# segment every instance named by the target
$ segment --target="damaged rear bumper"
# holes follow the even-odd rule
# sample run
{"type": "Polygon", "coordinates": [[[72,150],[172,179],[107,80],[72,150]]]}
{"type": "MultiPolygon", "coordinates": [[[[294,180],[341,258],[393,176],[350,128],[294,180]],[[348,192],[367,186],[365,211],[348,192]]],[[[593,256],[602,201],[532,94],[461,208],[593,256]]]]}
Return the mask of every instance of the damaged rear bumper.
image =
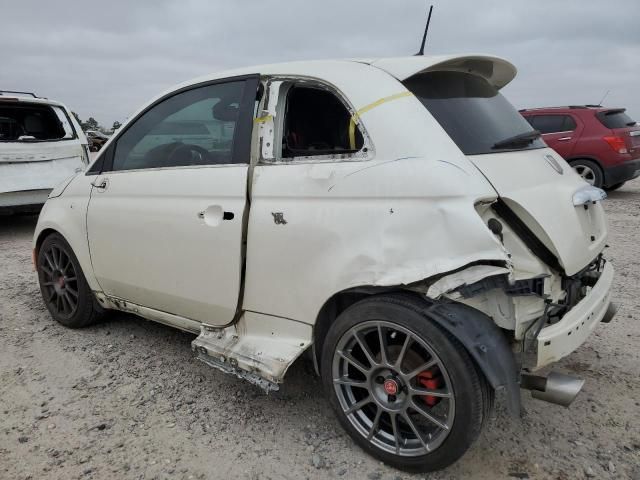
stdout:
{"type": "Polygon", "coordinates": [[[606,263],[598,280],[586,296],[569,311],[556,323],[541,329],[537,339],[537,352],[536,369],[556,361],[572,352],[582,344],[605,316],[610,304],[614,270],[610,263],[606,263]]]}

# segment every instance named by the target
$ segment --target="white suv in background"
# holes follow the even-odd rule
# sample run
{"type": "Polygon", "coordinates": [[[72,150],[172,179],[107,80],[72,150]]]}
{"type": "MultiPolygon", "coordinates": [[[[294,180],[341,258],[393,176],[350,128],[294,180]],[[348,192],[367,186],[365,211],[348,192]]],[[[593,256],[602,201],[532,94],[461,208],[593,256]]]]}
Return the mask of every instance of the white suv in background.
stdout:
{"type": "Polygon", "coordinates": [[[31,93],[0,91],[0,214],[39,211],[54,187],[85,168],[89,159],[86,137],[70,111],[61,103],[38,97],[31,93]]]}

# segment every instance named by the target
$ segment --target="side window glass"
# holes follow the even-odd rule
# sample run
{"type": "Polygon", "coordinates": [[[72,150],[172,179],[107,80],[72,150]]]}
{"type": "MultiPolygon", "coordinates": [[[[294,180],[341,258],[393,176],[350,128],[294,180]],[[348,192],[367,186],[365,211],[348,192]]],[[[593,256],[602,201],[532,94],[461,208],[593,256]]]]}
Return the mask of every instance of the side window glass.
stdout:
{"type": "Polygon", "coordinates": [[[151,168],[223,164],[233,163],[234,135],[239,116],[242,96],[245,84],[244,80],[200,87],[177,94],[154,106],[135,121],[117,141],[113,161],[113,171],[151,168]]]}
{"type": "Polygon", "coordinates": [[[564,131],[573,131],[575,130],[577,126],[575,120],[570,116],[568,115],[564,117],[563,130],[564,131]]]}
{"type": "Polygon", "coordinates": [[[282,158],[288,158],[306,156],[333,155],[358,152],[363,146],[363,136],[355,124],[350,129],[351,115],[349,111],[338,97],[329,91],[317,88],[297,86],[293,86],[288,92],[284,122],[284,127],[282,143],[282,158]]]}
{"type": "Polygon", "coordinates": [[[553,133],[563,131],[564,127],[565,116],[561,115],[536,115],[533,120],[533,127],[543,134],[553,133]]]}

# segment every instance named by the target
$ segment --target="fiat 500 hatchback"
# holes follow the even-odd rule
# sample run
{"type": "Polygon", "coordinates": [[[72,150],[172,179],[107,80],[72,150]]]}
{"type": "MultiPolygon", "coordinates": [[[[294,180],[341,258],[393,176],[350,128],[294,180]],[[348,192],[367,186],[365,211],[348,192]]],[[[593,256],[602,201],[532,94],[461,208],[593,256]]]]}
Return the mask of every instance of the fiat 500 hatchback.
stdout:
{"type": "Polygon", "coordinates": [[[495,390],[504,389],[510,413],[519,414],[521,387],[542,399],[568,406],[582,386],[582,380],[555,373],[540,377],[530,373],[563,357],[581,345],[601,320],[611,320],[612,267],[602,256],[607,234],[601,201],[605,192],[585,183],[498,91],[515,77],[514,65],[495,57],[474,55],[292,63],[248,68],[200,78],[161,95],[136,113],[109,141],[88,169],[53,191],[40,216],[34,239],[34,254],[43,298],[53,318],[69,328],[92,324],[105,309],[125,311],[193,333],[192,349],[202,362],[251,382],[268,391],[278,389],[290,364],[308,348],[341,424],[363,449],[380,460],[403,469],[427,471],[447,467],[468,449],[489,417],[495,390]]]}

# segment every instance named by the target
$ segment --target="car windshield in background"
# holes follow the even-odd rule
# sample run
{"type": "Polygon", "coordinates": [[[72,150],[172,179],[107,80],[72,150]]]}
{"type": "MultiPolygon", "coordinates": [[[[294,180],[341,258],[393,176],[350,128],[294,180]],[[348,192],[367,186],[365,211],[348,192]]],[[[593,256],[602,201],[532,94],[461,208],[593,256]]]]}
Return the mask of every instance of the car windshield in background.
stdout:
{"type": "Polygon", "coordinates": [[[75,135],[65,112],[59,107],[55,106],[31,104],[19,102],[7,104],[3,102],[0,106],[0,142],[36,142],[72,139],[75,135]]]}
{"type": "Polygon", "coordinates": [[[610,129],[624,128],[637,125],[635,121],[625,113],[625,109],[618,109],[605,111],[600,112],[596,115],[600,122],[606,127],[610,129]]]}
{"type": "Polygon", "coordinates": [[[542,148],[546,146],[544,142],[538,138],[539,134],[495,88],[482,78],[468,73],[443,71],[418,74],[405,81],[404,85],[418,98],[444,129],[461,150],[467,155],[493,153],[508,150],[516,150],[542,148]]]}

